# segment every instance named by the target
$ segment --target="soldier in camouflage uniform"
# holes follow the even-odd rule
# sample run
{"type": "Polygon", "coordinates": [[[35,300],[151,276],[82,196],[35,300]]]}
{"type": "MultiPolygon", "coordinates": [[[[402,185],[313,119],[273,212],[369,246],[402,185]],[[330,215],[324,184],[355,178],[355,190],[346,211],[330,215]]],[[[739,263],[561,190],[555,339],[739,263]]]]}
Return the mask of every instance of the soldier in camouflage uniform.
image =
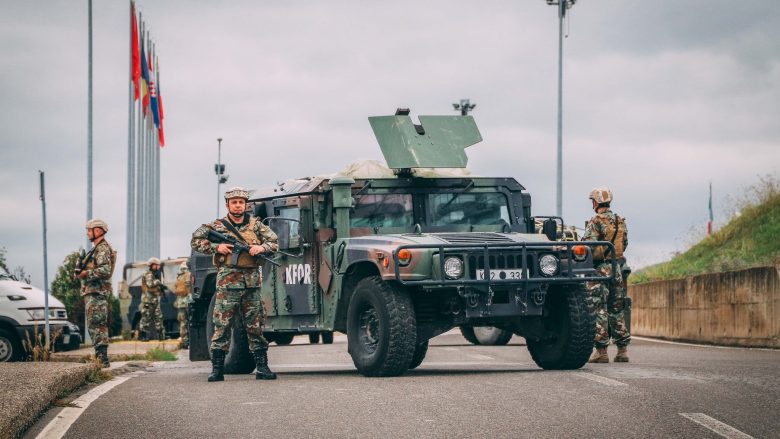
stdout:
{"type": "Polygon", "coordinates": [[[76,276],[81,282],[81,295],[85,299],[86,319],[86,325],[93,343],[96,357],[106,369],[110,365],[107,352],[109,342],[108,321],[109,308],[107,298],[112,292],[111,280],[116,260],[116,253],[105,239],[105,235],[108,231],[108,225],[101,219],[91,219],[86,224],[87,237],[93,243],[93,249],[87,254],[82,262],[83,266],[77,269],[76,276]]]}
{"type": "Polygon", "coordinates": [[[608,241],[614,243],[615,251],[604,246],[597,246],[592,249],[595,268],[601,276],[610,276],[612,271],[612,261],[617,260],[617,271],[613,281],[588,283],[588,302],[596,320],[596,333],[594,344],[596,351],[588,362],[595,363],[609,363],[607,351],[611,336],[618,348],[618,353],[614,359],[615,362],[629,362],[627,347],[630,342],[630,334],[625,322],[624,309],[624,299],[626,295],[621,272],[621,264],[625,264],[623,254],[628,244],[628,236],[625,220],[610,210],[610,204],[613,198],[612,193],[608,188],[595,188],[589,195],[596,215],[587,223],[583,241],[608,241]]]}
{"type": "Polygon", "coordinates": [[[258,219],[245,212],[249,192],[241,188],[235,187],[226,192],[225,196],[228,212],[226,217],[201,226],[192,235],[191,245],[194,250],[202,253],[214,255],[214,265],[218,267],[216,284],[217,288],[213,316],[214,332],[210,348],[213,369],[207,381],[223,381],[224,360],[230,345],[231,329],[237,313],[241,313],[248,337],[250,349],[254,356],[256,364],[256,379],[276,379],[276,374],[269,369],[267,356],[268,344],[262,333],[265,316],[265,312],[260,297],[260,262],[257,255],[278,250],[276,234],[258,219]],[[250,253],[241,253],[235,265],[231,259],[232,245],[209,241],[209,229],[245,242],[250,246],[250,253]]]}
{"type": "Polygon", "coordinates": [[[191,274],[185,261],[181,264],[179,273],[178,273],[175,286],[175,292],[177,296],[175,306],[178,310],[177,317],[179,323],[180,337],[179,347],[185,349],[189,347],[188,326],[188,305],[192,302],[191,295],[191,274]]]}
{"type": "Polygon", "coordinates": [[[141,316],[139,327],[141,332],[140,339],[143,341],[148,341],[152,326],[156,329],[157,338],[162,341],[165,335],[163,325],[163,318],[160,306],[160,298],[163,293],[163,286],[161,278],[160,259],[153,257],[147,261],[149,268],[143,276],[142,281],[141,316]]]}

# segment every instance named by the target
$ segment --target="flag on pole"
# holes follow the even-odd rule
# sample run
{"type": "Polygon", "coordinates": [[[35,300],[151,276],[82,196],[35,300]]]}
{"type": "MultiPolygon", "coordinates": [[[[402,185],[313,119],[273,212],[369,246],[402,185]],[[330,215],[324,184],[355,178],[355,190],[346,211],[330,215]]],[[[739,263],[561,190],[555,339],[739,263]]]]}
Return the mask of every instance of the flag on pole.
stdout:
{"type": "Polygon", "coordinates": [[[712,184],[710,181],[709,188],[709,199],[708,203],[709,217],[707,229],[707,232],[708,236],[711,236],[712,232],[713,219],[712,200],[712,184]]]}
{"type": "Polygon", "coordinates": [[[140,79],[141,71],[140,60],[139,45],[138,24],[136,18],[135,6],[134,2],[131,2],[131,19],[132,23],[131,46],[131,51],[132,67],[131,74],[134,87],[134,101],[139,99],[140,93],[140,79]]]}
{"type": "Polygon", "coordinates": [[[164,135],[164,116],[162,95],[161,93],[159,77],[159,60],[157,60],[157,65],[156,74],[157,78],[156,83],[158,105],[159,121],[158,134],[160,146],[161,148],[165,146],[164,135]]]}
{"type": "Polygon", "coordinates": [[[154,65],[152,61],[152,55],[150,50],[149,55],[149,70],[148,75],[149,81],[149,87],[150,107],[152,112],[154,125],[159,129],[160,123],[157,91],[155,82],[156,82],[154,69],[154,65]]]}
{"type": "Polygon", "coordinates": [[[145,50],[145,45],[142,41],[140,51],[141,77],[141,86],[143,94],[142,103],[144,118],[147,113],[147,108],[150,104],[150,93],[149,86],[150,82],[149,77],[149,69],[146,55],[145,50]]]}

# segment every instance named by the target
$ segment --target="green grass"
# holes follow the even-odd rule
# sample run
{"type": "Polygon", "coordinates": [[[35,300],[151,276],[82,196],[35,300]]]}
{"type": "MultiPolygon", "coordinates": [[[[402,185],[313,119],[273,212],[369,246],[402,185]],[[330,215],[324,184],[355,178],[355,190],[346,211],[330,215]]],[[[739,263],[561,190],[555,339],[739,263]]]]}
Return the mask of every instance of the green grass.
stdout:
{"type": "Polygon", "coordinates": [[[696,244],[687,251],[674,257],[672,260],[644,268],[631,275],[630,284],[685,277],[704,273],[728,271],[780,262],[780,193],[775,192],[767,197],[762,203],[743,208],[740,214],[719,230],[696,244]]]}
{"type": "Polygon", "coordinates": [[[149,361],[177,361],[177,356],[173,353],[160,348],[153,348],[146,352],[145,359],[149,361]]]}

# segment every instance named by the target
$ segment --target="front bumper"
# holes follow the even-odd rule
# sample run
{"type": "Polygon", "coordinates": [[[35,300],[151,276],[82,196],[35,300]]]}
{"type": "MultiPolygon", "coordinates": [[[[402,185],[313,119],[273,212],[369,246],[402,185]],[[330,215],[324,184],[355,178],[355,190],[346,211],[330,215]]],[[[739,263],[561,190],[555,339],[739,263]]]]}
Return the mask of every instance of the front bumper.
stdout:
{"type": "MultiPolygon", "coordinates": [[[[82,341],[82,337],[79,328],[75,325],[69,322],[65,323],[57,322],[59,323],[50,323],[50,331],[53,341],[52,345],[55,351],[64,351],[78,349],[82,341]]],[[[45,335],[45,324],[37,324],[21,325],[15,328],[23,346],[27,351],[27,346],[31,343],[35,344],[36,334],[39,338],[40,342],[43,342],[45,335]]]]}

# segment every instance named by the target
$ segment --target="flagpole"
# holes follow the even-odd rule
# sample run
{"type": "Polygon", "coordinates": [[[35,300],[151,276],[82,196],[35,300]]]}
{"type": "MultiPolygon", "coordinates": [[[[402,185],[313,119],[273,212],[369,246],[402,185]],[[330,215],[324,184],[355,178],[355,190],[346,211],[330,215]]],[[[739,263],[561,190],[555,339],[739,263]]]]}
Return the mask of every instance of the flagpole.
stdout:
{"type": "Polygon", "coordinates": [[[155,51],[155,82],[158,110],[158,117],[159,125],[155,133],[156,174],[155,177],[156,185],[155,216],[156,226],[155,230],[156,234],[156,245],[155,249],[158,256],[161,256],[161,182],[161,155],[159,139],[159,131],[162,126],[162,116],[159,112],[160,95],[158,86],[159,70],[159,62],[155,51]]]}
{"type": "Polygon", "coordinates": [[[134,187],[135,183],[134,172],[135,172],[133,135],[134,133],[134,87],[133,54],[134,14],[134,4],[131,0],[129,7],[131,16],[130,22],[129,41],[129,75],[130,79],[129,83],[128,122],[128,154],[127,177],[127,200],[126,223],[126,262],[130,262],[134,261],[135,248],[134,241],[135,237],[134,222],[134,187]]]}
{"type": "MultiPolygon", "coordinates": [[[[93,68],[92,59],[93,55],[92,32],[92,0],[88,0],[88,111],[87,151],[87,222],[93,217],[92,202],[93,160],[92,162],[93,152],[93,108],[92,104],[93,98],[93,68]]],[[[87,249],[91,248],[91,242],[87,238],[87,249]]]]}
{"type": "MultiPolygon", "coordinates": [[[[145,238],[144,232],[146,224],[144,215],[145,211],[146,187],[145,173],[147,164],[146,159],[145,136],[145,123],[146,119],[144,111],[144,95],[148,93],[148,83],[147,88],[143,89],[144,93],[139,101],[138,152],[139,168],[137,172],[138,177],[137,192],[137,232],[138,249],[136,257],[138,261],[146,257],[145,238]]],[[[143,66],[144,49],[146,34],[146,26],[141,18],[140,23],[141,30],[140,37],[141,50],[140,48],[141,63],[143,66]]],[[[139,18],[142,16],[139,12],[139,18]]]]}

